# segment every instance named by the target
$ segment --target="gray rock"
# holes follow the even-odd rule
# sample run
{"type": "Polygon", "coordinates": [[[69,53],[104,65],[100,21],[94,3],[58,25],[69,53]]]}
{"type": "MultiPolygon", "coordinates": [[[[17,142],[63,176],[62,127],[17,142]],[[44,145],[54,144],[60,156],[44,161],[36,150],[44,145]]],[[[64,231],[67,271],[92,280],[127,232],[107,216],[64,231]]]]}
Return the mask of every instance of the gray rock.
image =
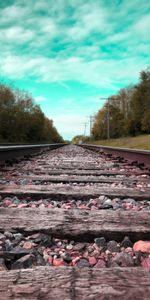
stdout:
{"type": "Polygon", "coordinates": [[[113,201],[114,203],[119,202],[122,200],[119,198],[114,198],[113,201]]]}
{"type": "Polygon", "coordinates": [[[116,204],[113,204],[113,210],[116,210],[121,208],[121,207],[118,203],[114,203],[116,204]]]}
{"type": "Polygon", "coordinates": [[[114,262],[118,264],[118,266],[125,267],[130,267],[134,266],[134,261],[131,255],[125,252],[119,252],[121,253],[117,253],[113,261],[114,262]]]}
{"type": "Polygon", "coordinates": [[[139,251],[137,252],[135,252],[134,256],[135,254],[134,262],[136,266],[140,266],[141,262],[142,253],[139,251]]]}
{"type": "Polygon", "coordinates": [[[23,235],[20,233],[17,233],[13,234],[13,235],[16,241],[17,240],[19,242],[23,239],[23,235]]]}
{"type": "Polygon", "coordinates": [[[106,199],[108,200],[105,200],[103,204],[106,205],[112,205],[112,203],[111,199],[106,199]]]}
{"type": "Polygon", "coordinates": [[[6,238],[6,236],[4,234],[0,233],[0,241],[4,242],[6,238]]]}
{"type": "Polygon", "coordinates": [[[20,202],[20,201],[16,196],[12,198],[14,204],[18,205],[20,202]]]}
{"type": "Polygon", "coordinates": [[[132,249],[133,244],[127,235],[126,237],[125,235],[125,237],[121,243],[121,247],[128,248],[126,247],[131,247],[132,249]]]}
{"type": "Polygon", "coordinates": [[[85,249],[86,245],[85,243],[79,243],[73,246],[73,248],[74,251],[83,251],[81,250],[85,249]]]}
{"type": "Polygon", "coordinates": [[[11,239],[13,239],[13,234],[11,232],[7,231],[5,231],[4,234],[6,237],[6,238],[11,239]]]}
{"type": "Polygon", "coordinates": [[[53,258],[54,256],[58,258],[61,256],[56,252],[50,252],[50,254],[53,258]]]}
{"type": "Polygon", "coordinates": [[[52,243],[51,236],[47,234],[43,234],[42,232],[41,237],[41,241],[40,243],[42,246],[49,247],[53,244],[52,243]]]}
{"type": "Polygon", "coordinates": [[[94,267],[95,268],[105,268],[106,266],[106,264],[104,260],[101,259],[100,258],[94,267]]]}
{"type": "Polygon", "coordinates": [[[17,182],[21,185],[27,185],[31,182],[27,179],[22,179],[17,182]]]}
{"type": "Polygon", "coordinates": [[[31,241],[32,239],[36,244],[37,242],[37,244],[41,242],[42,238],[42,234],[41,233],[37,233],[30,236],[31,241]]]}
{"type": "Polygon", "coordinates": [[[113,207],[113,205],[111,204],[102,204],[101,208],[104,209],[112,209],[113,207]]]}
{"type": "Polygon", "coordinates": [[[94,205],[93,204],[89,202],[89,204],[88,202],[86,206],[90,208],[94,205]]]}
{"type": "Polygon", "coordinates": [[[109,241],[107,244],[107,249],[111,252],[119,252],[119,247],[116,241],[112,240],[113,241],[109,241]]]}
{"type": "Polygon", "coordinates": [[[19,269],[33,268],[31,267],[35,264],[36,260],[35,256],[32,254],[28,254],[24,256],[19,259],[13,263],[11,268],[12,270],[19,269]]]}
{"type": "Polygon", "coordinates": [[[5,250],[7,251],[11,251],[13,249],[13,245],[11,241],[8,239],[6,240],[5,241],[5,250]]]}
{"type": "Polygon", "coordinates": [[[77,267],[88,267],[91,265],[89,263],[86,259],[82,258],[84,259],[80,259],[76,264],[77,267]]]}
{"type": "Polygon", "coordinates": [[[16,258],[14,257],[19,258],[27,254],[29,254],[33,252],[33,250],[29,250],[18,246],[14,248],[10,251],[6,251],[5,254],[7,258],[13,259],[16,258]]]}
{"type": "Polygon", "coordinates": [[[37,254],[36,259],[37,260],[36,265],[38,266],[42,266],[46,265],[46,263],[42,256],[39,254],[37,254]]]}
{"type": "Polygon", "coordinates": [[[150,206],[146,206],[148,207],[143,207],[143,209],[141,210],[146,211],[150,211],[150,206]]]}
{"type": "Polygon", "coordinates": [[[104,237],[100,237],[102,238],[95,238],[94,241],[97,246],[104,250],[106,249],[107,245],[106,241],[104,237]]]}
{"type": "Polygon", "coordinates": [[[67,250],[72,250],[73,249],[73,245],[72,244],[68,244],[66,247],[67,250]]]}
{"type": "Polygon", "coordinates": [[[124,202],[129,203],[135,205],[137,205],[137,203],[134,199],[130,198],[128,198],[123,201],[124,202]]]}
{"type": "Polygon", "coordinates": [[[100,197],[99,195],[99,199],[102,203],[103,202],[107,200],[107,197],[103,195],[101,195],[100,197]]]}
{"type": "Polygon", "coordinates": [[[64,261],[68,263],[72,261],[72,260],[71,256],[67,253],[62,253],[61,256],[62,257],[64,261]]]}

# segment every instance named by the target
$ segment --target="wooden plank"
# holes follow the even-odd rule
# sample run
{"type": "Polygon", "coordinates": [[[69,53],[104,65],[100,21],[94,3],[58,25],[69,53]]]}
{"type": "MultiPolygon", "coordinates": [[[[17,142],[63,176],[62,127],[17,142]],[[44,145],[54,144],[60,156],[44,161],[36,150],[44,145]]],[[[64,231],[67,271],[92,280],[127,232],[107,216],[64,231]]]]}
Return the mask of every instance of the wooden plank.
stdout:
{"type": "MultiPolygon", "coordinates": [[[[91,166],[92,167],[86,166],[88,167],[81,165],[81,166],[77,164],[77,165],[72,166],[72,164],[63,165],[59,163],[60,164],[54,165],[55,164],[47,165],[39,165],[39,169],[40,168],[45,171],[55,169],[55,170],[60,169],[64,171],[64,172],[69,169],[70,170],[74,171],[74,169],[79,170],[84,170],[89,171],[96,170],[94,171],[105,170],[109,170],[110,167],[95,167],[95,165],[91,166]]],[[[38,165],[36,168],[35,166],[35,170],[38,169],[38,165]]]]}
{"type": "Polygon", "coordinates": [[[120,242],[126,234],[134,241],[141,239],[145,239],[150,240],[150,212],[146,211],[142,212],[136,212],[130,211],[126,212],[118,211],[89,211],[73,209],[72,210],[58,209],[46,209],[30,208],[22,209],[0,208],[0,232],[7,231],[16,230],[23,232],[31,232],[44,231],[54,236],[61,237],[65,237],[73,239],[79,241],[93,241],[93,237],[105,236],[107,240],[114,239],[120,242]]]}
{"type": "Polygon", "coordinates": [[[143,183],[150,183],[150,179],[148,178],[141,178],[143,177],[138,178],[138,177],[131,178],[125,177],[127,178],[114,177],[114,178],[105,176],[107,177],[104,178],[96,176],[97,177],[79,176],[78,175],[75,177],[72,175],[53,176],[45,175],[39,176],[41,175],[23,175],[22,178],[25,178],[34,181],[41,181],[56,182],[60,182],[67,183],[71,182],[84,183],[114,183],[118,182],[129,183],[134,183],[138,182],[143,183]]]}
{"type": "MultiPolygon", "coordinates": [[[[97,169],[99,170],[94,169],[90,170],[78,169],[74,170],[76,169],[69,170],[71,169],[65,169],[65,171],[59,167],[59,169],[51,168],[48,170],[44,170],[40,168],[24,169],[24,172],[34,173],[33,175],[37,174],[41,174],[58,175],[62,175],[66,174],[71,175],[90,175],[99,176],[104,175],[109,176],[121,175],[125,175],[129,176],[129,171],[125,170],[124,171],[116,170],[115,171],[103,169],[97,169]]],[[[150,175],[150,171],[146,170],[143,171],[133,170],[133,174],[136,175],[150,175]]],[[[1,168],[1,172],[11,172],[15,171],[14,167],[3,167],[5,168],[1,168]]],[[[19,171],[19,166],[17,167],[18,171],[19,171]]],[[[22,172],[22,168],[20,171],[22,172]]]]}
{"type": "MultiPolygon", "coordinates": [[[[122,171],[118,170],[114,171],[110,170],[96,170],[94,169],[90,170],[78,169],[74,170],[66,169],[65,171],[62,169],[61,168],[57,169],[53,168],[55,169],[44,170],[40,168],[31,169],[24,169],[24,172],[27,172],[36,174],[40,174],[59,175],[65,174],[72,175],[90,175],[99,176],[104,175],[108,176],[117,175],[125,175],[129,176],[129,171],[126,170],[122,171]]],[[[144,170],[146,171],[140,171],[134,170],[133,174],[136,175],[150,175],[150,171],[144,170]]],[[[5,171],[3,168],[3,172],[5,171]]]]}
{"type": "Polygon", "coordinates": [[[33,196],[34,198],[39,197],[46,197],[44,196],[54,197],[58,199],[66,198],[71,197],[69,198],[80,199],[88,199],[91,197],[96,197],[102,195],[103,195],[107,196],[111,198],[115,197],[124,198],[133,198],[137,200],[148,199],[146,200],[150,199],[150,190],[149,188],[145,188],[141,190],[130,188],[117,188],[107,187],[101,188],[103,187],[87,186],[72,186],[42,185],[26,185],[22,186],[10,185],[0,185],[0,195],[3,196],[14,195],[22,197],[29,195],[29,196],[33,196]]]}
{"type": "Polygon", "coordinates": [[[134,299],[139,300],[149,300],[150,292],[150,270],[145,270],[141,268],[121,268],[97,269],[61,267],[60,268],[48,267],[38,267],[34,269],[18,270],[7,272],[0,272],[0,300],[10,300],[14,299],[31,300],[47,299],[54,300],[58,299],[69,300],[86,300],[88,299],[93,300],[130,300],[134,299]]]}

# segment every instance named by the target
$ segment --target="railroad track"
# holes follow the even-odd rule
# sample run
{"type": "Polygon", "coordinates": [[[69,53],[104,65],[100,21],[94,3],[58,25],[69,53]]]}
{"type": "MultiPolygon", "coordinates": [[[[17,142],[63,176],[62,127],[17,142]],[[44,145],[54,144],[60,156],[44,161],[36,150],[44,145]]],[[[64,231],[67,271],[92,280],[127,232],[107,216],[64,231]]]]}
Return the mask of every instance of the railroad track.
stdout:
{"type": "Polygon", "coordinates": [[[150,169],[146,157],[145,165],[134,155],[134,163],[122,158],[122,154],[113,157],[101,148],[86,145],[82,147],[71,145],[62,147],[60,144],[53,147],[47,146],[36,150],[36,156],[30,156],[27,152],[19,154],[18,148],[10,156],[14,163],[10,161],[7,151],[1,148],[3,152],[1,160],[8,160],[1,166],[0,175],[0,299],[60,299],[102,299],[150,299],[150,293],[150,169]],[[26,159],[19,159],[22,155],[26,155],[26,159]]]}

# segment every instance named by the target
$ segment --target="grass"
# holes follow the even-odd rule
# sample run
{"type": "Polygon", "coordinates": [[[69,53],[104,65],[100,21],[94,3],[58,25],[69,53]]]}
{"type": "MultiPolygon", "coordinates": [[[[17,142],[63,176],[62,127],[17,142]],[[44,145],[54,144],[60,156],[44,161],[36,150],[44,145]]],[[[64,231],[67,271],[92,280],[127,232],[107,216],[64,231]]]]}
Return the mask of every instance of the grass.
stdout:
{"type": "Polygon", "coordinates": [[[92,141],[88,143],[92,144],[107,146],[118,147],[126,148],[139,149],[150,150],[150,135],[139,135],[141,136],[131,137],[127,137],[115,139],[105,140],[92,141]]]}

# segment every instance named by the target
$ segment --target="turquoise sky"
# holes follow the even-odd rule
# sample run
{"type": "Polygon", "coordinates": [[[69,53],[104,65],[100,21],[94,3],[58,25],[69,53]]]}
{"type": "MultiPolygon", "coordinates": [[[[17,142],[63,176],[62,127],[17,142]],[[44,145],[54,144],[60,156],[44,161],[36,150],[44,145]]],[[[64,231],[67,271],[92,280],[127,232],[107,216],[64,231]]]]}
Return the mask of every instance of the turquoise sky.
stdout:
{"type": "MultiPolygon", "coordinates": [[[[84,130],[84,122],[88,121],[88,116],[95,113],[101,107],[102,103],[98,97],[106,97],[116,93],[120,88],[136,82],[138,79],[140,71],[147,68],[150,64],[150,5],[148,0],[43,0],[6,0],[0,2],[0,75],[3,80],[13,83],[17,87],[27,90],[31,93],[46,115],[54,120],[54,124],[64,138],[69,139],[78,134],[83,134],[84,130]]],[[[89,126],[86,133],[89,134],[89,126]]]]}

